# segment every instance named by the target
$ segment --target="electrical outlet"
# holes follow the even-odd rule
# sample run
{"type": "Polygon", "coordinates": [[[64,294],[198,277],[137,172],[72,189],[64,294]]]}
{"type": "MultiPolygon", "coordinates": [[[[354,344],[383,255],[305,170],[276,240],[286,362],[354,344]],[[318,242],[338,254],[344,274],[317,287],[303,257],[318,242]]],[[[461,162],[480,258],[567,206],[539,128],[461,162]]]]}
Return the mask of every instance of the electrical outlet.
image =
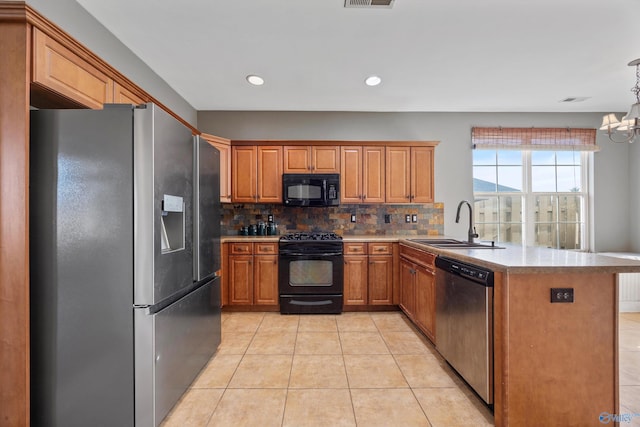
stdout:
{"type": "Polygon", "coordinates": [[[411,222],[411,218],[410,214],[406,214],[405,217],[405,221],[406,223],[410,223],[411,222]]]}
{"type": "Polygon", "coordinates": [[[551,288],[551,302],[554,303],[558,302],[565,303],[574,303],[574,288],[551,288]]]}
{"type": "Polygon", "coordinates": [[[384,217],[384,222],[388,224],[391,223],[391,215],[389,214],[385,214],[384,217]]]}
{"type": "Polygon", "coordinates": [[[418,221],[417,214],[413,214],[411,217],[411,221],[414,223],[417,223],[418,221]]]}
{"type": "Polygon", "coordinates": [[[274,216],[273,218],[273,214],[269,214],[267,215],[268,221],[269,222],[273,222],[274,216]]]}
{"type": "Polygon", "coordinates": [[[356,222],[356,214],[351,214],[351,222],[354,223],[356,222]]]}

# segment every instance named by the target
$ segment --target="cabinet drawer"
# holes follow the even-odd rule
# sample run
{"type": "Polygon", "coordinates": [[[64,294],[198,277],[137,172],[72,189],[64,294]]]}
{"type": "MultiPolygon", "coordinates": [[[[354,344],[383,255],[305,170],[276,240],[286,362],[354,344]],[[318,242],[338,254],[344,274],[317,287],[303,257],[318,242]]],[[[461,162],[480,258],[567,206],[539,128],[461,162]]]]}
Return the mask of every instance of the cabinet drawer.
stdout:
{"type": "Polygon", "coordinates": [[[344,254],[347,255],[353,255],[355,254],[360,255],[367,254],[367,244],[365,243],[344,243],[344,254]]]}
{"type": "Polygon", "coordinates": [[[231,243],[229,253],[232,254],[240,254],[245,255],[254,253],[253,252],[253,245],[250,241],[246,243],[231,243]]]}
{"type": "Polygon", "coordinates": [[[277,254],[277,243],[255,243],[254,245],[255,255],[263,255],[268,254],[270,255],[277,254]]]}
{"type": "Polygon", "coordinates": [[[369,243],[368,246],[369,255],[391,255],[393,252],[393,247],[392,243],[369,243]]]}

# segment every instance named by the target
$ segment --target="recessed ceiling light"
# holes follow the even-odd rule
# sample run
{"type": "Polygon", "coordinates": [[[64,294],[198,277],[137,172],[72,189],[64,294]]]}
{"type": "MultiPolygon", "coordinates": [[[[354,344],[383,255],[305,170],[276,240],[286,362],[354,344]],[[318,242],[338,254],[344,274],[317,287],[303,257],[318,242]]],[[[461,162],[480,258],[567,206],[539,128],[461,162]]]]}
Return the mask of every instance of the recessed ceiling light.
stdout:
{"type": "Polygon", "coordinates": [[[373,75],[368,77],[365,80],[365,84],[369,86],[376,86],[380,84],[381,82],[381,78],[378,76],[373,75]]]}
{"type": "Polygon", "coordinates": [[[257,86],[263,85],[264,83],[264,79],[259,76],[255,75],[248,75],[246,78],[247,81],[251,84],[257,86]]]}

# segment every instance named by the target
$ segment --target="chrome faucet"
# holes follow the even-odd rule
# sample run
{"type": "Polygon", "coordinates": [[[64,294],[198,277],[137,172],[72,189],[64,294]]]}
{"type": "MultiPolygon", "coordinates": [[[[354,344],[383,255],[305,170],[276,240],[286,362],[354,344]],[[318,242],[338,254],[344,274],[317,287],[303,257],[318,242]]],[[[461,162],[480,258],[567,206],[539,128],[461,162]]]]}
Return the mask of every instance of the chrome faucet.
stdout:
{"type": "Polygon", "coordinates": [[[455,222],[459,224],[460,216],[460,211],[463,204],[467,204],[469,211],[469,219],[468,240],[469,243],[473,243],[475,238],[479,237],[473,224],[473,210],[470,202],[466,200],[462,200],[459,204],[457,208],[456,218],[455,222]]]}

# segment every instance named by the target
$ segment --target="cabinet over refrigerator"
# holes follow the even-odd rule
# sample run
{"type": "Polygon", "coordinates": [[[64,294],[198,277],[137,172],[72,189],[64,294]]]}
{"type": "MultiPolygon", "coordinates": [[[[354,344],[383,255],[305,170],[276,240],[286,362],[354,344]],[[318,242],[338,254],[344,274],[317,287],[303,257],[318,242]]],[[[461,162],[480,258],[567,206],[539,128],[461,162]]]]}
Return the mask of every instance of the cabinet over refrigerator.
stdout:
{"type": "Polygon", "coordinates": [[[44,110],[31,112],[30,195],[31,369],[31,417],[33,425],[62,426],[157,426],[217,349],[220,339],[220,279],[215,274],[220,267],[219,152],[157,106],[148,104],[139,106],[108,105],[102,110],[44,110]]]}

